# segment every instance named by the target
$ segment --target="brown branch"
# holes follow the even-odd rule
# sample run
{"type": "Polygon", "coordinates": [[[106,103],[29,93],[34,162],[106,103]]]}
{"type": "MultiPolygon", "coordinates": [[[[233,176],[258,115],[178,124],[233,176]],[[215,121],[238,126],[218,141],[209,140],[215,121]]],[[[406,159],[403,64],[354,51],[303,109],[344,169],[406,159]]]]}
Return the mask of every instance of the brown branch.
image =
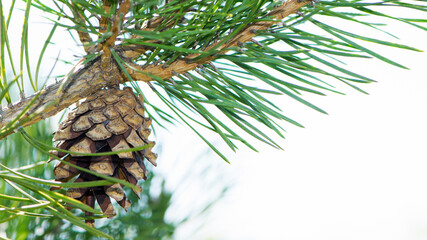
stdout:
{"type": "MultiPolygon", "coordinates": [[[[121,2],[119,8],[116,13],[114,21],[111,27],[111,31],[112,35],[105,40],[104,42],[99,45],[99,49],[103,50],[104,54],[101,55],[101,66],[104,68],[108,65],[111,60],[111,53],[110,48],[115,45],[114,44],[120,31],[120,28],[123,23],[124,16],[127,14],[130,8],[130,0],[126,0],[123,2],[121,2]]],[[[110,6],[103,5],[107,7],[104,8],[109,8],[110,6]]],[[[104,3],[108,2],[109,1],[104,1],[104,3]]]]}
{"type": "Polygon", "coordinates": [[[17,126],[25,127],[44,119],[55,115],[65,108],[90,95],[104,87],[115,85],[122,75],[114,61],[110,61],[110,65],[107,72],[101,65],[100,57],[88,62],[81,70],[76,66],[76,71],[69,74],[64,80],[51,85],[37,93],[14,104],[9,108],[4,108],[3,113],[0,117],[0,139],[14,132],[16,127],[5,129],[6,125],[22,115],[18,120],[17,126]],[[26,107],[31,103],[35,97],[38,97],[27,111],[25,111],[26,107]],[[19,121],[24,121],[27,116],[32,116],[32,118],[20,124],[19,121]]]}
{"type": "MultiPolygon", "coordinates": [[[[14,132],[15,128],[5,128],[9,123],[13,121],[21,115],[31,101],[35,100],[34,104],[18,120],[17,126],[25,127],[56,114],[65,108],[88,96],[102,88],[130,81],[119,70],[119,66],[110,58],[106,58],[105,61],[101,61],[102,55],[89,62],[82,68],[70,74],[62,81],[52,85],[33,95],[14,104],[9,108],[4,108],[0,117],[0,139],[14,132]],[[29,116],[32,118],[25,122],[18,122],[29,116]]],[[[162,66],[149,65],[145,68],[131,62],[131,59],[122,56],[126,62],[127,70],[133,79],[139,81],[152,81],[153,79],[147,75],[152,74],[161,78],[170,78],[175,73],[181,74],[196,69],[197,65],[207,63],[215,59],[215,56],[207,56],[190,63],[187,62],[201,55],[197,54],[188,55],[186,60],[178,60],[166,67],[162,66]]],[[[272,26],[275,23],[271,21],[263,21],[249,26],[239,33],[230,41],[218,47],[217,49],[227,51],[226,49],[251,40],[254,37],[257,30],[264,30],[272,26]]],[[[301,2],[298,0],[290,0],[274,10],[272,16],[278,19],[286,17],[309,2],[301,2]]],[[[119,46],[114,48],[119,53],[124,53],[123,47],[119,46]]],[[[218,46],[215,44],[207,48],[208,50],[218,46]]]]}
{"type": "MultiPolygon", "coordinates": [[[[184,10],[180,9],[175,11],[174,11],[172,15],[168,17],[164,17],[160,16],[154,17],[148,20],[144,28],[139,28],[135,27],[135,30],[150,31],[157,31],[162,32],[170,29],[174,26],[176,22],[182,22],[185,18],[185,14],[182,13],[188,11],[189,9],[184,10]],[[176,17],[173,15],[181,12],[182,15],[177,21],[171,21],[176,17]]],[[[137,58],[146,52],[146,51],[151,49],[153,47],[150,47],[138,44],[127,44],[118,48],[123,52],[122,56],[133,60],[137,58]]],[[[149,43],[161,43],[161,41],[157,40],[150,40],[149,43]]],[[[135,39],[136,38],[141,38],[139,35],[132,34],[131,38],[135,39]]]]}
{"type": "MultiPolygon", "coordinates": [[[[141,66],[134,64],[128,64],[126,69],[134,80],[143,81],[150,81],[155,80],[149,75],[153,75],[165,79],[172,77],[174,72],[180,74],[196,69],[197,65],[208,63],[216,58],[215,56],[207,56],[194,61],[190,61],[200,56],[202,54],[190,54],[184,59],[180,59],[173,62],[169,66],[151,64],[147,66],[141,66]]],[[[253,24],[249,25],[240,32],[232,39],[226,43],[221,43],[219,42],[206,48],[206,52],[214,48],[222,54],[228,51],[227,49],[237,46],[241,43],[249,42],[255,36],[257,31],[269,29],[275,22],[273,21],[261,21],[253,24]]],[[[277,19],[282,19],[295,12],[300,8],[311,1],[290,0],[285,2],[280,6],[273,10],[269,15],[277,19]]]]}
{"type": "MultiPolygon", "coordinates": [[[[112,35],[108,38],[101,44],[98,47],[100,49],[107,53],[105,57],[110,57],[110,53],[109,48],[113,46],[120,31],[120,26],[123,22],[123,18],[128,12],[130,8],[130,0],[126,0],[122,3],[117,11],[115,19],[113,24],[111,28],[112,35]]],[[[81,31],[77,30],[79,37],[80,41],[82,44],[86,53],[94,53],[97,47],[90,44],[93,43],[92,39],[88,33],[81,31]]],[[[100,33],[105,33],[108,27],[109,18],[102,16],[99,24],[100,28],[100,33]]],[[[86,21],[80,12],[76,8],[75,4],[72,4],[73,8],[72,11],[75,19],[80,22],[84,24],[86,21]]],[[[103,6],[104,10],[106,13],[110,12],[111,6],[110,1],[106,0],[103,6]]]]}
{"type": "Polygon", "coordinates": [[[115,42],[120,31],[120,26],[122,25],[124,17],[128,12],[130,8],[131,4],[130,5],[130,0],[125,0],[125,1],[121,3],[119,8],[116,13],[114,21],[111,28],[112,36],[111,36],[105,40],[102,44],[102,49],[103,49],[105,53],[109,52],[109,48],[113,46],[115,42]]]}
{"type": "MultiPolygon", "coordinates": [[[[120,55],[127,59],[132,60],[136,59],[137,58],[143,54],[148,50],[151,48],[149,47],[137,44],[128,44],[126,45],[118,45],[114,47],[114,49],[115,51],[120,53],[120,55]]],[[[154,43],[157,40],[153,40],[154,43]]]]}
{"type": "MultiPolygon", "coordinates": [[[[106,32],[108,28],[108,24],[109,20],[106,16],[101,16],[101,18],[99,22],[99,26],[100,28],[99,32],[102,34],[106,32]]],[[[110,13],[111,8],[111,4],[110,0],[103,0],[103,8],[105,13],[110,13]]]]}
{"type": "MultiPolygon", "coordinates": [[[[81,42],[86,53],[93,53],[96,49],[97,48],[93,45],[90,44],[93,42],[92,39],[88,33],[86,32],[81,31],[77,30],[77,31],[80,41],[81,42]]],[[[75,19],[83,24],[86,22],[84,18],[81,14],[76,8],[75,4],[73,3],[72,2],[72,7],[73,7],[72,11],[75,19]]]]}

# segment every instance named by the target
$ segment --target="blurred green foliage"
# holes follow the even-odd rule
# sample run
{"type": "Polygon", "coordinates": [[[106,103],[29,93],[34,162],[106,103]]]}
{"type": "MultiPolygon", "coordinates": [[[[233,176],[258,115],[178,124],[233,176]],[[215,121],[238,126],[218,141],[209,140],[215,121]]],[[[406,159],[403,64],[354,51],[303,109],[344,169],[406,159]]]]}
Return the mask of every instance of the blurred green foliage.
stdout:
{"type": "MultiPolygon", "coordinates": [[[[47,160],[47,156],[43,153],[39,152],[26,142],[20,134],[13,134],[8,137],[0,141],[0,162],[8,167],[13,168],[34,164],[38,162],[42,163],[47,160]]],[[[5,229],[6,235],[10,238],[18,240],[23,239],[30,239],[30,235],[37,226],[35,217],[17,217],[8,222],[4,223],[6,225],[5,229]]],[[[52,134],[48,127],[48,121],[44,121],[27,128],[28,133],[36,137],[42,142],[51,144],[52,134]]],[[[26,171],[27,174],[47,179],[51,179],[52,172],[52,168],[51,164],[44,163],[46,164],[41,164],[37,167],[26,171]]],[[[23,196],[2,179],[0,181],[0,192],[6,194],[16,196],[23,196]]],[[[15,207],[19,206],[20,201],[12,201],[0,198],[0,206],[15,207]]],[[[0,211],[0,222],[2,222],[10,217],[11,217],[9,211],[0,211]]],[[[43,210],[34,210],[35,213],[41,213],[43,210]]]]}

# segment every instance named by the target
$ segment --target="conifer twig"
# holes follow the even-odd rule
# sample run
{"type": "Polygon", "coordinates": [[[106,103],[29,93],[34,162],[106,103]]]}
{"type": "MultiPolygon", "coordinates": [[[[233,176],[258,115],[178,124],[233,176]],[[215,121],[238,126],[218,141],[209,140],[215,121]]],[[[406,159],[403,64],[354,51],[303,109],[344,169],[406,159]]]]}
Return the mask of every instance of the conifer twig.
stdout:
{"type": "MultiPolygon", "coordinates": [[[[117,37],[119,34],[121,26],[123,23],[124,16],[127,14],[130,8],[130,0],[125,0],[124,2],[120,2],[120,5],[116,12],[110,31],[111,32],[111,36],[107,38],[104,42],[99,45],[99,49],[102,49],[103,53],[101,56],[101,67],[104,69],[113,69],[111,58],[111,52],[110,48],[113,47],[117,37]]],[[[109,10],[111,6],[108,0],[104,0],[104,9],[109,10]]],[[[100,28],[106,28],[106,20],[100,19],[102,20],[100,24],[104,26],[100,28]]]]}
{"type": "MultiPolygon", "coordinates": [[[[89,34],[89,33],[77,30],[77,31],[80,41],[82,44],[85,51],[85,52],[89,54],[94,52],[95,50],[95,46],[91,45],[90,45],[93,41],[89,34]]],[[[85,19],[84,18],[79,11],[78,12],[74,3],[72,4],[73,8],[73,14],[76,21],[80,21],[83,23],[85,23],[85,19]]]]}
{"type": "MultiPolygon", "coordinates": [[[[36,97],[35,103],[28,109],[24,116],[33,116],[28,121],[22,122],[18,126],[25,127],[52,116],[81,99],[88,96],[101,88],[113,85],[119,83],[124,83],[131,80],[119,71],[120,67],[113,61],[111,57],[102,57],[105,53],[89,62],[84,67],[69,75],[62,81],[51,85],[37,93],[18,102],[9,107],[4,108],[0,119],[1,139],[12,133],[16,129],[4,129],[7,124],[20,116],[22,112],[31,101],[36,97]]],[[[196,59],[201,54],[193,54],[189,55],[184,59],[176,60],[167,66],[151,64],[145,67],[140,66],[132,62],[125,53],[123,45],[114,47],[121,56],[125,62],[125,67],[133,80],[149,82],[155,80],[149,75],[154,75],[163,79],[172,77],[174,72],[180,74],[196,69],[198,65],[208,63],[216,58],[212,55],[196,59]]],[[[256,35],[256,31],[261,30],[266,30],[276,22],[272,21],[262,21],[248,26],[238,33],[229,41],[220,45],[215,43],[206,49],[206,51],[215,48],[221,53],[225,53],[229,47],[237,46],[240,43],[249,41],[256,35]]],[[[289,0],[274,10],[270,15],[277,19],[283,18],[293,13],[300,8],[311,1],[289,0]]],[[[123,7],[119,12],[125,13],[129,8],[125,4],[130,0],[124,0],[123,7]]],[[[108,41],[107,46],[115,41],[119,30],[115,36],[108,41]]],[[[101,19],[101,26],[106,20],[101,19]]]]}
{"type": "MultiPolygon", "coordinates": [[[[195,69],[199,65],[208,63],[216,58],[215,55],[211,55],[195,60],[202,54],[190,54],[183,59],[179,59],[166,66],[167,65],[159,65],[151,64],[147,66],[139,66],[135,64],[128,64],[132,67],[127,67],[126,69],[135,81],[150,81],[154,80],[149,75],[154,75],[163,79],[172,77],[174,72],[181,74],[195,69]]],[[[261,21],[249,25],[245,28],[229,41],[225,43],[218,42],[213,44],[205,49],[205,53],[212,49],[216,49],[220,54],[224,54],[229,48],[237,46],[241,43],[249,42],[255,36],[257,31],[269,29],[275,22],[273,21],[261,21]]],[[[311,1],[289,0],[291,1],[286,1],[281,5],[268,14],[276,19],[282,19],[295,12],[300,8],[311,1]]]]}

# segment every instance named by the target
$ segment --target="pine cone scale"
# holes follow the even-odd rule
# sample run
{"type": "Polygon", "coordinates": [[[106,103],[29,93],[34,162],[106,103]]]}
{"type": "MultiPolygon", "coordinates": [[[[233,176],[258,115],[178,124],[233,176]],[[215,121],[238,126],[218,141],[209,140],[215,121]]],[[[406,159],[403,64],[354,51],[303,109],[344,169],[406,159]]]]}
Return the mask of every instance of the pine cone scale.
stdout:
{"type": "Polygon", "coordinates": [[[72,126],[70,125],[68,125],[65,129],[61,129],[56,132],[54,137],[53,140],[54,141],[59,141],[64,140],[71,139],[79,137],[82,133],[83,132],[76,132],[72,130],[72,126]]]}
{"type": "Polygon", "coordinates": [[[94,141],[105,140],[111,137],[112,135],[112,133],[108,131],[104,125],[103,123],[95,125],[95,127],[89,130],[85,135],[94,141]]]}
{"type": "Polygon", "coordinates": [[[103,113],[107,118],[111,120],[115,119],[121,115],[117,112],[117,111],[114,106],[110,105],[108,106],[104,109],[103,113]]]}
{"type": "Polygon", "coordinates": [[[113,174],[117,164],[114,164],[112,160],[111,156],[98,156],[100,157],[93,158],[90,164],[89,169],[92,171],[102,174],[110,176],[114,175],[113,174]]]}
{"type": "Polygon", "coordinates": [[[109,217],[110,218],[114,217],[116,214],[109,197],[105,193],[105,191],[101,188],[97,188],[94,192],[95,197],[103,213],[109,217]]]}
{"type": "Polygon", "coordinates": [[[138,114],[134,111],[133,110],[125,116],[124,119],[125,122],[134,129],[136,130],[140,128],[142,126],[143,118],[138,114]]]}
{"type": "Polygon", "coordinates": [[[101,110],[94,110],[96,111],[91,111],[89,114],[89,120],[92,120],[90,121],[94,123],[98,124],[96,123],[101,123],[109,119],[103,114],[101,110]]]}
{"type": "Polygon", "coordinates": [[[121,102],[119,102],[114,105],[115,108],[123,118],[125,116],[131,111],[131,108],[123,103],[121,102]]]}
{"type": "Polygon", "coordinates": [[[107,130],[116,135],[122,134],[126,132],[129,128],[129,126],[121,119],[123,118],[117,118],[109,122],[106,126],[107,130]]]}
{"type": "Polygon", "coordinates": [[[116,200],[116,201],[120,201],[124,198],[125,194],[120,184],[117,183],[110,186],[106,187],[105,191],[107,195],[116,200]]]}
{"type": "Polygon", "coordinates": [[[87,130],[92,127],[93,123],[89,120],[89,116],[85,115],[79,117],[77,121],[72,124],[72,130],[75,132],[80,132],[86,130],[87,130]]]}
{"type": "Polygon", "coordinates": [[[143,140],[142,140],[140,136],[139,137],[135,130],[131,130],[130,134],[126,137],[126,141],[131,145],[134,147],[138,147],[146,145],[145,144],[143,140]]]}
{"type": "MultiPolygon", "coordinates": [[[[95,143],[91,140],[89,138],[85,137],[69,148],[69,151],[83,153],[92,153],[96,152],[96,150],[95,143]]],[[[80,155],[70,154],[73,156],[82,156],[80,155]]]]}

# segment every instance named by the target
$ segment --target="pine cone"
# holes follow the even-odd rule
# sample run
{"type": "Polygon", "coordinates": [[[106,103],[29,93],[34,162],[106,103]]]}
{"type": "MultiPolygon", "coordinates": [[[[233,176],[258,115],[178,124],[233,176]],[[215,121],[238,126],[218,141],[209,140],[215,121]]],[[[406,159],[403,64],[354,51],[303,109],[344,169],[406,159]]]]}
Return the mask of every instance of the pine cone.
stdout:
{"type": "MultiPolygon", "coordinates": [[[[116,151],[151,144],[150,147],[140,151],[120,153],[115,155],[90,157],[92,156],[70,155],[66,156],[65,161],[98,173],[119,178],[137,186],[138,180],[145,179],[148,173],[144,164],[144,158],[156,166],[155,162],[157,155],[150,151],[155,143],[147,140],[148,136],[151,132],[148,128],[151,124],[151,118],[144,118],[144,110],[142,98],[136,97],[130,87],[121,90],[113,88],[101,90],[90,96],[76,108],[60,126],[53,139],[56,143],[57,148],[74,152],[91,153],[96,153],[116,151]]],[[[120,184],[86,188],[69,188],[66,195],[93,207],[96,200],[103,213],[111,218],[116,214],[111,202],[110,198],[114,199],[127,211],[131,203],[127,198],[120,184]]],[[[100,178],[60,162],[53,169],[56,181],[66,182],[75,178],[74,182],[101,180],[100,178]]],[[[54,151],[53,154],[61,158],[68,154],[54,151]]],[[[139,189],[134,191],[138,196],[143,190],[138,185],[139,189]]],[[[85,220],[89,225],[93,225],[95,220],[85,220]]],[[[87,211],[86,215],[92,215],[87,211]]]]}

